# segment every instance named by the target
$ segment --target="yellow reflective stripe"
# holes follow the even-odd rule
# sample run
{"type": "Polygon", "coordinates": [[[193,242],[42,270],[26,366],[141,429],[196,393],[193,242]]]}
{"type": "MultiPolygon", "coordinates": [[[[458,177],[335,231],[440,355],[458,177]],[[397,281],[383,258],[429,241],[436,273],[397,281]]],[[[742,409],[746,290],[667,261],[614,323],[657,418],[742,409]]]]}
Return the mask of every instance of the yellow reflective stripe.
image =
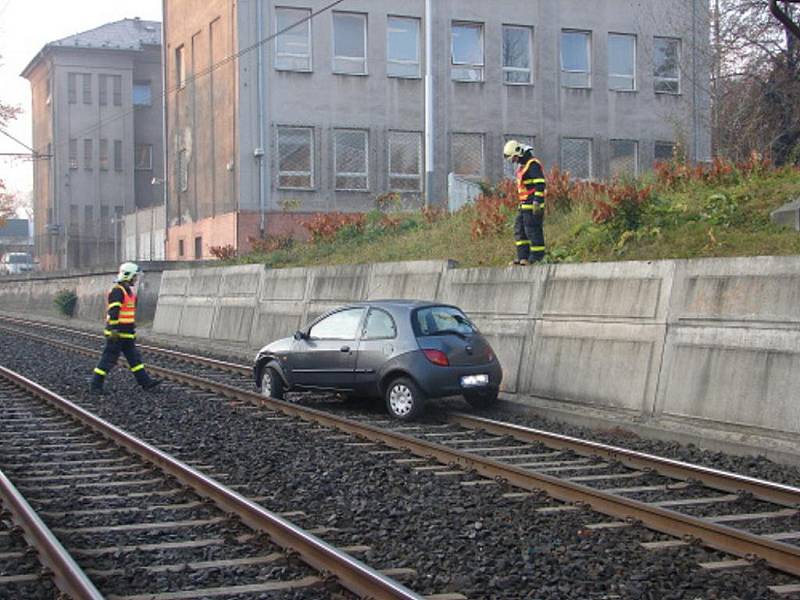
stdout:
{"type": "Polygon", "coordinates": [[[119,333],[119,337],[122,339],[135,339],[135,334],[121,333],[119,333]]]}
{"type": "Polygon", "coordinates": [[[536,252],[543,252],[546,250],[545,246],[532,246],[531,249],[531,251],[536,252]]]}
{"type": "Polygon", "coordinates": [[[136,372],[141,370],[144,369],[144,364],[142,363],[130,368],[131,373],[132,372],[136,372]]]}
{"type": "Polygon", "coordinates": [[[545,193],[543,192],[538,191],[534,192],[535,197],[536,196],[541,197],[545,196],[545,193]]]}
{"type": "Polygon", "coordinates": [[[541,180],[535,179],[527,179],[522,181],[523,184],[534,184],[539,182],[541,180]]]}
{"type": "Polygon", "coordinates": [[[107,372],[102,370],[98,368],[94,368],[94,373],[98,375],[105,376],[107,375],[107,372]]]}
{"type": "Polygon", "coordinates": [[[116,325],[120,323],[120,321],[118,320],[109,320],[106,322],[110,325],[116,325]]]}
{"type": "Polygon", "coordinates": [[[108,309],[110,309],[116,307],[122,307],[122,303],[120,302],[113,302],[115,303],[111,303],[108,305],[108,309]]]}
{"type": "Polygon", "coordinates": [[[536,178],[534,179],[528,180],[535,184],[538,183],[546,183],[546,179],[542,178],[536,178]]]}
{"type": "Polygon", "coordinates": [[[523,210],[531,210],[534,208],[534,204],[526,203],[518,205],[520,206],[518,207],[523,210]]]}
{"type": "Polygon", "coordinates": [[[113,332],[107,329],[105,329],[104,332],[105,336],[106,334],[107,336],[112,334],[113,332]]]}
{"type": "Polygon", "coordinates": [[[531,244],[531,242],[526,240],[521,240],[523,241],[516,241],[516,245],[518,246],[529,245],[531,244]]]}

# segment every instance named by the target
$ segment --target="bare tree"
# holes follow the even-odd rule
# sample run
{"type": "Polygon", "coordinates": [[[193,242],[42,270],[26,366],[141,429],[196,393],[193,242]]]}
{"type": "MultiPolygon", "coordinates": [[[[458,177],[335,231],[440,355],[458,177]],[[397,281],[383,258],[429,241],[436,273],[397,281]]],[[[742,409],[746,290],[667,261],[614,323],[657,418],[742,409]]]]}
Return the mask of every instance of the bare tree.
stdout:
{"type": "MultiPolygon", "coordinates": [[[[4,181],[0,178],[0,226],[4,225],[7,219],[15,214],[16,208],[16,197],[12,194],[8,193],[4,181]]],[[[0,101],[0,131],[4,131],[8,123],[20,114],[21,108],[5,104],[0,101]]]]}

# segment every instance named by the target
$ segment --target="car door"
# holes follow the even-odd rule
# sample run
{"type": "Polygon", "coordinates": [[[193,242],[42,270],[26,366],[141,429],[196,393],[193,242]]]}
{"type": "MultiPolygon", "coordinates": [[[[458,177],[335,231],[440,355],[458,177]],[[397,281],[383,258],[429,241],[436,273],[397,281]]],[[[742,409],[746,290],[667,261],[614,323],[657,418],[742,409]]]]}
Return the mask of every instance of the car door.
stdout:
{"type": "Polygon", "coordinates": [[[362,307],[343,309],[327,316],[315,323],[309,330],[304,339],[296,340],[291,359],[292,380],[296,386],[319,389],[351,390],[355,382],[356,353],[358,345],[358,339],[366,309],[362,307]]]}
{"type": "Polygon", "coordinates": [[[378,381],[378,373],[383,364],[394,354],[397,335],[397,326],[390,313],[382,309],[372,307],[369,311],[362,332],[362,336],[358,347],[356,368],[355,385],[356,392],[369,395],[376,392],[378,381]]]}

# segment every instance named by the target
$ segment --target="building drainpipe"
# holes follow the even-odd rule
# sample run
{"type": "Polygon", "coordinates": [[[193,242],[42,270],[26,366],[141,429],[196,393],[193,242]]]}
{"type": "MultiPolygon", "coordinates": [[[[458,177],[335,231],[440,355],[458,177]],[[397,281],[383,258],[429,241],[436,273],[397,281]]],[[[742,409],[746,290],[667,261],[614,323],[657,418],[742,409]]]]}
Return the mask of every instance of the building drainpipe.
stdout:
{"type": "Polygon", "coordinates": [[[697,93],[697,88],[699,83],[697,79],[697,55],[698,51],[697,44],[697,0],[692,0],[692,116],[693,138],[693,145],[694,163],[700,162],[698,153],[699,147],[698,141],[699,137],[698,130],[697,93]]]}
{"type": "MultiPolygon", "coordinates": [[[[165,229],[164,233],[163,252],[162,260],[166,260],[168,252],[169,228],[169,211],[168,207],[169,199],[169,183],[170,179],[168,171],[168,137],[167,133],[168,117],[168,100],[167,77],[166,71],[168,66],[167,55],[166,33],[167,23],[167,0],[162,0],[162,28],[161,37],[162,67],[161,71],[162,83],[162,178],[164,213],[164,225],[165,229]]],[[[154,228],[150,230],[152,238],[154,228]]]]}
{"type": "Polygon", "coordinates": [[[427,208],[432,203],[434,165],[434,154],[433,150],[434,142],[433,67],[433,54],[432,43],[433,37],[432,14],[432,0],[426,0],[425,9],[425,44],[426,48],[425,59],[426,64],[425,85],[425,191],[424,203],[427,208]]]}
{"type": "MultiPolygon", "coordinates": [[[[267,194],[267,186],[265,148],[265,117],[264,68],[263,44],[259,44],[257,51],[257,112],[259,141],[258,146],[254,151],[254,156],[258,164],[259,211],[260,215],[259,229],[260,237],[264,239],[266,227],[266,218],[265,209],[267,194]]],[[[259,42],[264,39],[264,29],[263,0],[256,0],[257,38],[259,42]]]]}

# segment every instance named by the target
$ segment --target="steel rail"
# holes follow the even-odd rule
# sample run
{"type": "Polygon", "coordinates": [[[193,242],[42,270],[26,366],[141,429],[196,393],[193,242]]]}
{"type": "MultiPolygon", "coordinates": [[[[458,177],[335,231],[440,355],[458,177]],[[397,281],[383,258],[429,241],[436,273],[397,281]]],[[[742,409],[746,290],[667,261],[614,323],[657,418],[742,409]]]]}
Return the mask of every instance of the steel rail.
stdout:
{"type": "Polygon", "coordinates": [[[10,511],[13,521],[23,529],[25,536],[37,552],[41,563],[51,570],[56,587],[74,600],[103,600],[103,596],[96,588],[93,583],[78,565],[22,495],[4,473],[0,470],[0,497],[4,506],[10,511]]]}
{"type": "Polygon", "coordinates": [[[447,417],[447,421],[472,429],[479,429],[494,434],[508,436],[523,442],[540,442],[551,448],[572,451],[580,455],[598,457],[619,462],[633,469],[649,469],[668,477],[686,481],[695,480],[708,487],[724,491],[752,494],[756,498],[772,503],[800,509],[800,488],[697,465],[596,442],[513,424],[500,422],[485,418],[463,413],[450,413],[447,417]]]}
{"type": "Polygon", "coordinates": [[[275,543],[298,553],[307,564],[326,574],[333,574],[341,585],[361,597],[379,600],[422,600],[421,596],[349,555],[338,550],[324,541],[192,468],[155,447],[140,440],[68,400],[15,372],[0,366],[0,376],[82,422],[110,440],[158,467],[203,496],[212,499],[222,510],[234,514],[253,529],[267,533],[275,543]]]}
{"type": "MultiPolygon", "coordinates": [[[[543,491],[555,498],[569,503],[586,505],[598,512],[627,521],[640,522],[651,529],[683,539],[699,540],[705,545],[746,559],[759,558],[776,569],[800,577],[800,547],[769,539],[695,517],[627,498],[606,493],[601,490],[521,468],[431,442],[298,405],[265,397],[259,394],[194,376],[150,365],[149,370],[169,380],[234,399],[250,401],[295,416],[343,431],[449,465],[455,465],[476,472],[485,477],[506,482],[522,489],[543,491]]],[[[96,356],[97,352],[24,332],[23,335],[87,355],[96,356]]]]}

